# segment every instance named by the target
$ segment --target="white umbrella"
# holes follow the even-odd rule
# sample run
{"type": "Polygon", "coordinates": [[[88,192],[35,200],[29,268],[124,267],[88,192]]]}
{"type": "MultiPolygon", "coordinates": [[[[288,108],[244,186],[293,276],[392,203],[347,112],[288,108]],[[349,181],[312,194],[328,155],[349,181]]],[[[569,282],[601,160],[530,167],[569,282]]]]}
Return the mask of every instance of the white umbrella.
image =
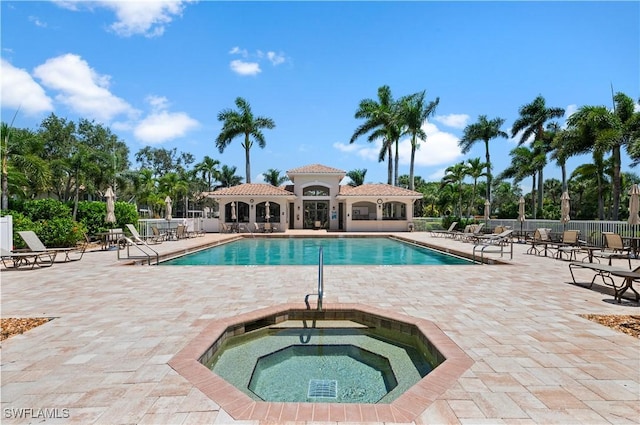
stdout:
{"type": "Polygon", "coordinates": [[[640,218],[639,214],[640,210],[640,188],[637,184],[633,184],[629,192],[630,197],[629,200],[629,214],[628,223],[631,225],[636,225],[640,224],[640,218]]]}
{"type": "Polygon", "coordinates": [[[524,222],[526,218],[525,211],[525,200],[523,196],[522,195],[519,199],[518,204],[519,204],[518,208],[518,220],[521,224],[520,237],[523,237],[523,222],[524,222]]]}
{"type": "Polygon", "coordinates": [[[270,203],[267,201],[265,204],[265,218],[268,222],[270,218],[270,203]]]}
{"type": "Polygon", "coordinates": [[[236,216],[236,209],[235,202],[232,202],[231,205],[231,219],[235,221],[237,217],[236,216]]]}
{"type": "Polygon", "coordinates": [[[105,223],[116,223],[115,210],[115,194],[111,186],[109,186],[105,193],[106,203],[106,214],[105,223]]]}
{"type": "Polygon", "coordinates": [[[169,221],[172,219],[172,201],[170,197],[168,195],[165,199],[165,209],[166,207],[165,214],[165,219],[169,221]]]}
{"type": "Polygon", "coordinates": [[[519,200],[518,221],[522,222],[521,223],[525,221],[526,218],[525,213],[525,200],[523,196],[521,196],[519,200]]]}
{"type": "Polygon", "coordinates": [[[560,220],[565,226],[570,220],[570,199],[569,195],[567,191],[566,191],[562,193],[561,202],[561,220],[560,220]]]}

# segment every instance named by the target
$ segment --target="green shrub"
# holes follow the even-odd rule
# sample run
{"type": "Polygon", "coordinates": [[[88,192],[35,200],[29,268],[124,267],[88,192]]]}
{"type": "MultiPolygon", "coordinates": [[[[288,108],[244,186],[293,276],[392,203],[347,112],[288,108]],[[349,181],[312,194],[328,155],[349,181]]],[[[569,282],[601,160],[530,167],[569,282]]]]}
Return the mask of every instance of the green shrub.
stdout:
{"type": "Polygon", "coordinates": [[[104,202],[96,201],[82,201],[78,203],[78,207],[76,219],[85,226],[89,235],[94,235],[107,230],[109,226],[105,223],[106,213],[106,205],[104,202]]]}
{"type": "Polygon", "coordinates": [[[71,209],[63,203],[57,200],[48,198],[49,199],[42,199],[26,201],[23,205],[22,213],[33,221],[42,220],[47,220],[55,218],[66,217],[71,218],[71,209]]]}
{"type": "Polygon", "coordinates": [[[21,213],[16,211],[9,210],[7,211],[2,211],[1,216],[10,215],[12,216],[13,234],[13,249],[23,249],[27,246],[17,232],[27,230],[34,230],[35,226],[32,220],[25,216],[21,213]]]}
{"type": "Polygon", "coordinates": [[[71,218],[58,217],[48,220],[41,220],[35,223],[35,232],[46,247],[70,247],[75,246],[77,242],[83,240],[86,232],[86,228],[83,224],[72,220],[71,218]]]}
{"type": "MultiPolygon", "coordinates": [[[[139,217],[137,210],[136,205],[125,202],[115,202],[115,209],[116,223],[114,227],[125,229],[127,223],[136,225],[139,217]]],[[[106,206],[105,208],[105,215],[106,213],[106,206]]]]}

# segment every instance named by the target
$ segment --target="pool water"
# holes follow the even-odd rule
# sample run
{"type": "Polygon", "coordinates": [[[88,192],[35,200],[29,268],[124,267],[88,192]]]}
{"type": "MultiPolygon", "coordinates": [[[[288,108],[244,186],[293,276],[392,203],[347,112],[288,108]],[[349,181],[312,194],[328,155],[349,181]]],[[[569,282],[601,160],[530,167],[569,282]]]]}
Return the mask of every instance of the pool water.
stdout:
{"type": "Polygon", "coordinates": [[[381,237],[341,238],[245,238],[186,255],[161,263],[163,265],[318,265],[318,248],[323,247],[324,265],[450,265],[473,264],[471,261],[436,251],[428,248],[402,242],[394,239],[381,237]]]}
{"type": "Polygon", "coordinates": [[[392,401],[430,372],[435,364],[426,349],[414,338],[405,337],[401,341],[397,336],[381,335],[379,330],[368,328],[321,329],[313,328],[292,328],[288,329],[265,329],[229,339],[222,348],[207,364],[211,370],[254,399],[263,401],[337,403],[387,403],[392,401]]]}

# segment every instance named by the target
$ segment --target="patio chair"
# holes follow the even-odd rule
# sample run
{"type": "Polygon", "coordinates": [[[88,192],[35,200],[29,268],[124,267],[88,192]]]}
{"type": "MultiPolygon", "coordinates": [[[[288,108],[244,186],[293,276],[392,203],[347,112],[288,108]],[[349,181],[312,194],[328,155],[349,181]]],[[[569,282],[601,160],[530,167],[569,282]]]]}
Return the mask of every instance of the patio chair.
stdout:
{"type": "Polygon", "coordinates": [[[599,251],[594,251],[592,254],[592,258],[601,259],[608,259],[608,264],[611,265],[614,258],[619,259],[628,259],[629,269],[631,269],[632,248],[624,245],[622,238],[619,234],[611,232],[604,232],[602,233],[604,240],[604,247],[599,251]]]}
{"type": "Polygon", "coordinates": [[[64,258],[63,262],[76,261],[81,259],[87,247],[86,236],[85,238],[85,242],[79,246],[72,247],[52,248],[46,247],[39,238],[35,232],[31,231],[19,231],[18,233],[27,245],[30,251],[39,253],[52,252],[59,254],[64,254],[64,258]]]}
{"type": "Polygon", "coordinates": [[[17,269],[21,267],[32,269],[36,266],[43,267],[48,267],[53,265],[56,256],[56,252],[52,251],[39,252],[19,251],[8,251],[2,248],[0,253],[2,262],[5,268],[10,269],[17,269]]]}
{"type": "Polygon", "coordinates": [[[594,263],[574,262],[570,262],[569,268],[572,278],[574,284],[578,285],[574,273],[574,268],[580,268],[589,270],[595,272],[593,277],[587,288],[591,288],[598,277],[601,277],[603,284],[607,286],[611,286],[614,290],[614,299],[620,302],[623,294],[627,289],[631,289],[635,294],[636,301],[640,300],[640,295],[633,287],[633,281],[640,281],[640,265],[633,270],[614,266],[594,263]],[[623,281],[620,285],[616,285],[613,276],[619,277],[623,277],[623,281]]]}
{"type": "Polygon", "coordinates": [[[139,244],[146,244],[150,242],[153,243],[161,243],[162,241],[163,240],[156,238],[153,234],[151,237],[147,237],[146,239],[142,238],[141,236],[135,227],[131,224],[126,224],[126,226],[131,234],[131,238],[134,243],[139,244]]]}
{"type": "Polygon", "coordinates": [[[500,256],[503,257],[504,251],[504,247],[509,244],[511,245],[510,254],[510,259],[513,259],[513,244],[512,237],[513,229],[508,229],[499,234],[493,234],[477,237],[474,243],[473,254],[473,259],[475,262],[476,251],[480,251],[481,263],[485,263],[483,258],[485,253],[500,253],[500,256]]]}
{"type": "Polygon", "coordinates": [[[485,223],[481,223],[479,224],[469,225],[465,227],[465,231],[461,233],[458,233],[455,237],[459,240],[464,242],[468,242],[473,241],[476,237],[484,235],[482,231],[485,223]]]}
{"type": "Polygon", "coordinates": [[[261,233],[265,231],[263,227],[259,227],[261,226],[256,222],[254,222],[255,232],[257,233],[261,233]]]}
{"type": "Polygon", "coordinates": [[[452,235],[453,232],[458,223],[457,221],[453,222],[452,222],[448,229],[444,230],[445,229],[439,229],[431,230],[431,236],[438,237],[444,237],[452,235]]]}
{"type": "Polygon", "coordinates": [[[545,256],[547,256],[549,246],[552,242],[550,235],[551,229],[547,228],[537,228],[534,233],[534,237],[526,242],[532,245],[526,252],[527,254],[540,255],[543,251],[545,256]]]}
{"type": "Polygon", "coordinates": [[[565,230],[563,232],[561,241],[554,243],[552,249],[556,249],[555,257],[558,259],[564,259],[565,254],[568,260],[577,260],[577,253],[581,251],[584,244],[585,246],[587,242],[579,239],[580,231],[578,230],[565,230]]]}

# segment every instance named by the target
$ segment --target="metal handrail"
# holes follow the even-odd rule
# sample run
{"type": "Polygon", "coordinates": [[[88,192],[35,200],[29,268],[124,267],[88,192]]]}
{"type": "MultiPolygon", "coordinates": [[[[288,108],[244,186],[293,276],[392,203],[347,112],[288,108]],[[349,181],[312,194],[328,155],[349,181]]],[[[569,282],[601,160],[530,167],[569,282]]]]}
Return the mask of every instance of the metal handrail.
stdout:
{"type": "Polygon", "coordinates": [[[151,265],[151,255],[155,256],[156,260],[156,264],[159,264],[159,253],[149,246],[146,242],[143,244],[138,244],[129,238],[125,236],[118,241],[117,245],[118,249],[117,256],[118,260],[120,260],[120,246],[122,245],[126,246],[127,253],[127,257],[122,259],[130,259],[143,258],[147,260],[148,265],[151,265]],[[135,247],[145,256],[138,256],[130,255],[130,247],[135,247]],[[153,252],[153,255],[143,249],[142,246],[143,246],[153,252]]]}
{"type": "Polygon", "coordinates": [[[323,305],[323,294],[324,290],[323,277],[323,249],[322,245],[319,249],[319,259],[318,282],[318,292],[316,293],[307,294],[305,297],[305,302],[307,309],[310,309],[309,297],[314,295],[318,296],[317,305],[317,311],[322,311],[323,305]]]}

